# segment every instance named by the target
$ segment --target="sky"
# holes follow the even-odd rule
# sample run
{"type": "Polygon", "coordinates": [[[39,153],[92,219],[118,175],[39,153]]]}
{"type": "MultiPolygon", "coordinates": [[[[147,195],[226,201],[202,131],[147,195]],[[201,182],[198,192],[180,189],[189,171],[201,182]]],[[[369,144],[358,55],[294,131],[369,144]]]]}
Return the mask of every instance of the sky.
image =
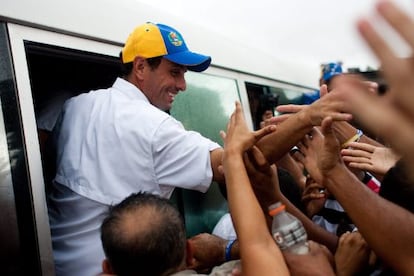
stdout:
{"type": "MultiPolygon", "coordinates": [[[[401,55],[408,55],[407,48],[403,42],[384,25],[375,13],[374,6],[377,0],[237,0],[210,0],[206,1],[188,0],[176,0],[172,1],[158,0],[136,0],[178,17],[189,22],[194,22],[206,28],[223,35],[230,33],[247,38],[243,41],[249,46],[259,47],[265,52],[282,57],[295,63],[311,63],[318,64],[334,61],[341,61],[345,68],[356,67],[364,70],[368,67],[376,69],[379,65],[377,59],[373,56],[356,30],[356,20],[361,17],[368,17],[374,21],[383,34],[394,42],[395,48],[401,55]]],[[[414,15],[414,0],[393,0],[407,11],[414,15]]]]}

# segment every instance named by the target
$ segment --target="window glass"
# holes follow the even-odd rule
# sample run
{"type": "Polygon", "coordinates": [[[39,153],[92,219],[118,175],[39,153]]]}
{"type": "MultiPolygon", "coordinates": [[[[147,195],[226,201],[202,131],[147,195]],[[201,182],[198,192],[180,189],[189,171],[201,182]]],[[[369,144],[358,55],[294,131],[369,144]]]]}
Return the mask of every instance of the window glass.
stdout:
{"type": "Polygon", "coordinates": [[[274,87],[270,87],[270,91],[278,95],[278,103],[279,105],[290,104],[302,104],[302,100],[303,92],[299,91],[300,90],[288,89],[283,89],[274,87]]]}
{"type": "Polygon", "coordinates": [[[195,130],[199,132],[204,136],[209,138],[218,143],[223,144],[219,135],[219,130],[226,130],[226,125],[231,114],[234,110],[234,101],[240,100],[237,85],[235,80],[211,75],[191,72],[186,72],[187,90],[182,92],[176,97],[170,114],[183,123],[184,127],[189,130],[195,130]]]}
{"type": "MultiPolygon", "coordinates": [[[[183,123],[184,127],[189,130],[194,130],[199,132],[204,136],[222,145],[219,130],[225,130],[229,118],[234,109],[234,102],[240,99],[236,81],[233,79],[198,73],[186,72],[187,88],[185,92],[182,92],[176,97],[170,114],[183,123]]],[[[213,183],[206,194],[194,191],[177,189],[174,194],[176,201],[180,203],[185,215],[187,235],[188,237],[204,232],[211,232],[218,221],[228,210],[227,203],[220,191],[217,184],[213,183]]]]}
{"type": "Polygon", "coordinates": [[[275,110],[276,106],[280,105],[291,104],[303,104],[303,94],[304,96],[303,88],[296,88],[292,86],[288,88],[284,87],[280,87],[264,85],[246,82],[246,88],[248,95],[252,119],[254,124],[255,129],[260,129],[260,123],[265,116],[266,112],[272,111],[273,115],[278,115],[277,111],[275,110]]]}

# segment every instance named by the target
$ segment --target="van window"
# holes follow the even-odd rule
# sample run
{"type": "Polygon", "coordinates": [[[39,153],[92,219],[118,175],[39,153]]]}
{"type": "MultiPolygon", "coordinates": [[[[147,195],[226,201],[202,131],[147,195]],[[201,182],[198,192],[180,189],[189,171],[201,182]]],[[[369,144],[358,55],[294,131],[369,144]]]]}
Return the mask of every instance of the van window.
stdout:
{"type": "MultiPolygon", "coordinates": [[[[206,137],[222,145],[222,141],[219,134],[220,130],[226,130],[226,126],[229,118],[234,109],[236,100],[240,100],[239,93],[236,80],[229,78],[202,73],[186,72],[187,90],[181,93],[175,98],[173,106],[171,110],[171,115],[183,123],[184,127],[189,130],[193,130],[197,131],[206,137]]],[[[176,189],[175,193],[181,200],[181,207],[184,211],[186,226],[187,236],[191,236],[205,232],[211,232],[218,221],[228,210],[227,202],[223,196],[217,184],[213,183],[205,194],[196,191],[176,189]]]]}
{"type": "Polygon", "coordinates": [[[254,129],[259,129],[262,118],[263,113],[267,110],[272,110],[273,114],[277,116],[277,112],[275,110],[276,106],[280,105],[289,104],[302,104],[303,102],[302,98],[304,93],[303,89],[299,89],[282,87],[278,87],[258,84],[254,83],[246,82],[246,88],[249,100],[250,107],[252,119],[254,123],[254,129]]]}

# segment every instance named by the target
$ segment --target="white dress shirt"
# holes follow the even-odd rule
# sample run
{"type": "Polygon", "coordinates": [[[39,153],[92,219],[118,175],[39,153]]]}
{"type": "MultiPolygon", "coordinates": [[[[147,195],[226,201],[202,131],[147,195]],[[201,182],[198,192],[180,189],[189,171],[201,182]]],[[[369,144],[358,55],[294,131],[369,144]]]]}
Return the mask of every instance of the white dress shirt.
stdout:
{"type": "Polygon", "coordinates": [[[219,148],[218,144],[202,136],[197,132],[185,130],[181,123],[163,111],[150,104],[145,95],[132,84],[119,77],[111,88],[84,93],[67,101],[63,108],[62,116],[58,122],[57,131],[55,136],[57,144],[57,173],[55,179],[54,192],[49,197],[49,210],[55,259],[58,275],[93,275],[101,270],[103,252],[100,243],[99,228],[108,206],[115,204],[134,192],[143,191],[169,198],[176,187],[206,192],[212,181],[213,174],[210,161],[210,151],[219,148]],[[75,266],[81,270],[73,270],[75,266]]]}

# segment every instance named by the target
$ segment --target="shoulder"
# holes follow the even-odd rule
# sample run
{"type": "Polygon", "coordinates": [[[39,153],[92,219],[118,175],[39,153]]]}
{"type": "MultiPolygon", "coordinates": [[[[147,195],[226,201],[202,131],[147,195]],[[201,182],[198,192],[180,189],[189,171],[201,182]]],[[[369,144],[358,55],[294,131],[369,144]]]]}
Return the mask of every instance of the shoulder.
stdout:
{"type": "Polygon", "coordinates": [[[75,106],[94,102],[98,99],[106,96],[109,93],[103,93],[105,92],[109,90],[110,89],[101,89],[99,90],[93,90],[88,92],[84,92],[78,95],[72,97],[66,100],[64,104],[65,107],[71,107],[75,106]]]}
{"type": "Polygon", "coordinates": [[[198,274],[197,272],[193,270],[187,270],[189,269],[181,271],[180,271],[170,275],[171,276],[184,276],[182,275],[190,276],[203,275],[207,276],[207,274],[198,274]]]}
{"type": "Polygon", "coordinates": [[[234,269],[241,270],[241,265],[240,260],[233,260],[224,263],[219,266],[214,267],[209,276],[220,276],[231,275],[231,274],[234,269]]]}

